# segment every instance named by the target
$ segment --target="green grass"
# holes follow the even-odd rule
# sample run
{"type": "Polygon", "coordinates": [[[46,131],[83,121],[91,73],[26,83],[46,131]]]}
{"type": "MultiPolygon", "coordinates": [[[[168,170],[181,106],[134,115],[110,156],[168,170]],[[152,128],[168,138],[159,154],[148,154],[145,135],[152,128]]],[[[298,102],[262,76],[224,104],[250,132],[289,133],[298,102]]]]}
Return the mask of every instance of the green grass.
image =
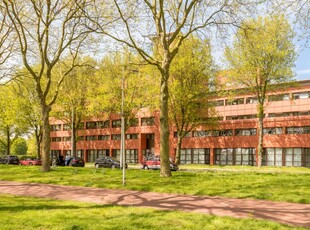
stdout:
{"type": "Polygon", "coordinates": [[[159,171],[148,171],[136,169],[129,169],[126,173],[126,187],[122,186],[122,170],[86,168],[58,167],[53,169],[49,172],[41,172],[40,167],[29,167],[5,165],[0,165],[0,180],[9,180],[16,181],[81,186],[90,187],[147,191],[161,192],[179,194],[221,196],[237,198],[247,198],[310,204],[310,174],[306,171],[303,173],[297,173],[290,171],[284,173],[272,172],[262,172],[241,170],[237,171],[195,171],[187,172],[185,171],[173,172],[173,176],[169,178],[163,178],[159,177],[159,171]]]}
{"type": "Polygon", "coordinates": [[[113,206],[109,205],[105,206],[88,203],[67,201],[60,201],[48,199],[43,199],[5,195],[0,195],[0,211],[1,215],[0,222],[1,230],[12,229],[38,229],[45,230],[55,229],[59,230],[64,229],[126,229],[163,229],[167,230],[172,229],[218,229],[246,230],[267,229],[283,230],[288,229],[304,229],[302,228],[295,228],[269,221],[259,220],[250,218],[242,219],[238,219],[227,217],[219,217],[195,213],[190,213],[178,211],[162,211],[144,208],[113,206]]]}

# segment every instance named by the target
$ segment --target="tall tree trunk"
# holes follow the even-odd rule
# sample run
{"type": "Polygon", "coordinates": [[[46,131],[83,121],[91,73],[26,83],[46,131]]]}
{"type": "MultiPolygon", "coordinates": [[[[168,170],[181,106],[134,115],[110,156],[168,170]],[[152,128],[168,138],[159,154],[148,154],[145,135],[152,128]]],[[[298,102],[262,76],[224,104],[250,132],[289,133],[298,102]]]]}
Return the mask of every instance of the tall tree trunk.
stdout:
{"type": "Polygon", "coordinates": [[[264,110],[264,105],[262,104],[258,104],[258,143],[257,154],[258,158],[257,159],[257,167],[261,167],[262,166],[262,162],[263,150],[263,128],[264,110]]]}
{"type": "Polygon", "coordinates": [[[41,128],[36,128],[35,132],[36,144],[36,148],[37,158],[40,159],[41,159],[41,134],[39,129],[41,128]]]}
{"type": "Polygon", "coordinates": [[[6,155],[10,155],[11,146],[10,137],[10,132],[9,127],[6,127],[6,136],[7,140],[6,151],[6,155]]]}
{"type": "Polygon", "coordinates": [[[160,103],[160,107],[161,111],[160,116],[160,149],[161,165],[161,169],[160,176],[163,177],[170,177],[171,175],[169,156],[169,134],[168,113],[168,81],[169,73],[165,70],[163,76],[162,74],[161,82],[160,103]]]}
{"type": "Polygon", "coordinates": [[[181,149],[182,140],[183,138],[179,132],[178,133],[178,137],[177,144],[176,153],[175,164],[180,165],[181,149]]]}
{"type": "Polygon", "coordinates": [[[43,106],[42,107],[42,122],[43,126],[42,127],[43,131],[42,144],[42,166],[41,171],[46,172],[50,171],[50,134],[49,117],[50,107],[46,105],[45,105],[43,106]]]}

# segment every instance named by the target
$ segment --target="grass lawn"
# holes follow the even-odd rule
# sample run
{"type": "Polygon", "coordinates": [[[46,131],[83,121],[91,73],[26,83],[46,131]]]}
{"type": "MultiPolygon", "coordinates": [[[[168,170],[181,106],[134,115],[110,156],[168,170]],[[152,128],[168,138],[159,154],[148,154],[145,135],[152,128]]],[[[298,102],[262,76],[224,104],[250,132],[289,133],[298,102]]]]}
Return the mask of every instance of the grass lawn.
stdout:
{"type": "Polygon", "coordinates": [[[69,229],[73,230],[84,229],[162,229],[168,230],[171,229],[217,229],[247,230],[266,229],[304,229],[302,228],[295,228],[269,221],[259,220],[250,218],[244,219],[238,219],[227,217],[219,217],[195,213],[190,213],[178,211],[162,211],[144,208],[113,206],[105,206],[81,202],[63,201],[14,196],[8,195],[0,195],[0,211],[1,215],[0,222],[1,230],[12,229],[39,229],[43,230],[58,229],[69,229]]]}
{"type": "Polygon", "coordinates": [[[53,184],[70,185],[90,187],[120,189],[124,189],[182,194],[219,196],[223,196],[237,198],[247,198],[300,203],[310,204],[310,176],[309,169],[302,169],[305,171],[295,171],[291,168],[284,172],[253,171],[243,170],[236,167],[234,171],[183,171],[173,172],[173,176],[169,178],[163,178],[159,177],[159,171],[153,170],[148,171],[137,169],[130,169],[126,171],[126,187],[122,186],[122,170],[86,168],[58,167],[53,169],[49,172],[41,172],[39,167],[30,167],[6,165],[0,165],[0,180],[8,180],[24,182],[31,182],[53,184]]]}

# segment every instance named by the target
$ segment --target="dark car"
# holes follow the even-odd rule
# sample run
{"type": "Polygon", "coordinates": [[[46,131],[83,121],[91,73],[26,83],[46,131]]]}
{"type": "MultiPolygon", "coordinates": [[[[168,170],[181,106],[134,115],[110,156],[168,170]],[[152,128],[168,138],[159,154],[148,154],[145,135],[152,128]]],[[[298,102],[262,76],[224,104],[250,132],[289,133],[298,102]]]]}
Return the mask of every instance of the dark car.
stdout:
{"type": "Polygon", "coordinates": [[[5,156],[1,158],[0,159],[0,163],[3,164],[14,164],[18,165],[19,164],[19,160],[18,156],[10,155],[6,155],[8,156],[5,156]]]}
{"type": "MultiPolygon", "coordinates": [[[[150,156],[146,156],[141,163],[142,165],[142,169],[148,170],[149,169],[160,169],[161,164],[160,162],[160,158],[157,156],[154,155],[150,156]]],[[[177,165],[171,161],[170,162],[170,167],[171,171],[177,171],[179,169],[177,165]]]]}
{"type": "Polygon", "coordinates": [[[71,156],[70,159],[66,159],[67,163],[64,165],[68,166],[79,167],[84,167],[85,165],[84,159],[83,159],[79,157],[75,157],[71,156]]]}
{"type": "Polygon", "coordinates": [[[38,166],[42,165],[42,161],[41,160],[34,157],[25,156],[21,158],[19,162],[20,165],[24,165],[29,166],[38,165],[38,166]]]}
{"type": "MultiPolygon", "coordinates": [[[[106,168],[122,168],[120,164],[120,161],[112,157],[106,156],[102,157],[100,157],[96,159],[95,163],[95,167],[97,168],[101,167],[106,168]]],[[[126,162],[125,168],[129,167],[128,166],[126,162]]]]}

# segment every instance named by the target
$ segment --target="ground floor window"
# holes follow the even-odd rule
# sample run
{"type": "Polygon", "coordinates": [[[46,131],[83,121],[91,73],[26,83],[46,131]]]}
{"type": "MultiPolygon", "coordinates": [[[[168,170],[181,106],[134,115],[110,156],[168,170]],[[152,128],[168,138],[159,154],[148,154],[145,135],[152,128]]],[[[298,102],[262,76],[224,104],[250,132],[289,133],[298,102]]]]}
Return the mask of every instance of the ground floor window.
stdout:
{"type": "Polygon", "coordinates": [[[105,156],[109,156],[109,149],[99,149],[101,150],[97,150],[97,158],[105,156]]]}
{"type": "Polygon", "coordinates": [[[138,150],[136,149],[126,149],[125,154],[126,152],[126,162],[129,163],[138,163],[138,150]]]}
{"type": "Polygon", "coordinates": [[[310,165],[310,149],[308,148],[267,148],[266,147],[265,152],[263,159],[263,165],[272,166],[299,166],[309,167],[310,165]]]}
{"type": "Polygon", "coordinates": [[[180,162],[182,164],[210,164],[210,149],[198,148],[200,149],[181,149],[180,162]]]}
{"type": "Polygon", "coordinates": [[[284,158],[285,160],[284,165],[287,166],[302,166],[302,149],[300,148],[286,148],[285,150],[285,154],[284,158]]]}
{"type": "Polygon", "coordinates": [[[266,147],[265,152],[263,159],[263,165],[272,166],[282,166],[282,148],[267,148],[266,147]]]}
{"type": "Polygon", "coordinates": [[[54,159],[52,158],[57,157],[61,155],[61,150],[51,150],[50,153],[50,159],[54,159]]]}
{"type": "Polygon", "coordinates": [[[310,167],[310,148],[306,148],[304,149],[303,160],[303,164],[302,166],[306,167],[310,167]]]}
{"type": "Polygon", "coordinates": [[[214,160],[214,164],[217,165],[251,165],[251,166],[255,165],[255,149],[253,148],[234,148],[236,149],[230,148],[224,148],[222,149],[215,149],[214,152],[215,155],[214,160]]]}
{"type": "Polygon", "coordinates": [[[77,150],[76,155],[76,156],[81,158],[84,159],[84,150],[77,150]]]}
{"type": "Polygon", "coordinates": [[[87,160],[87,162],[95,162],[96,158],[97,160],[97,155],[96,150],[86,150],[87,160]]]}
{"type": "Polygon", "coordinates": [[[112,157],[116,158],[116,159],[120,160],[120,149],[113,149],[112,152],[112,157]]]}

